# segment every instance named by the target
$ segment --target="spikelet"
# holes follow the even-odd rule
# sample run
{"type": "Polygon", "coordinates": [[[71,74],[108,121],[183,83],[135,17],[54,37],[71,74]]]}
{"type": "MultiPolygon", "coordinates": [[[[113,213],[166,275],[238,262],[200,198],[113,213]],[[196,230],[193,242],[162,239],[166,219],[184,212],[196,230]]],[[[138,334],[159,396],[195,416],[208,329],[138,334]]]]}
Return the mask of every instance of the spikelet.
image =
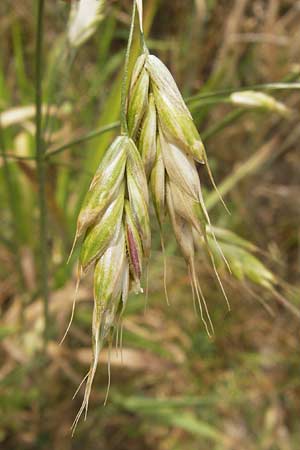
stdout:
{"type": "Polygon", "coordinates": [[[151,87],[153,90],[155,101],[160,123],[169,142],[179,145],[195,159],[199,162],[204,163],[204,147],[202,141],[194,123],[190,113],[171,74],[164,64],[156,56],[149,55],[146,61],[146,68],[149,73],[151,81],[151,87]]]}
{"type": "Polygon", "coordinates": [[[72,4],[69,21],[68,28],[68,39],[70,46],[76,48],[83,44],[87,40],[93,35],[96,30],[99,23],[103,18],[103,12],[105,4],[105,0],[75,0],[72,4]]]}
{"type": "Polygon", "coordinates": [[[125,185],[123,183],[115,199],[111,203],[98,223],[90,228],[87,232],[86,236],[82,245],[79,259],[80,265],[84,273],[88,269],[95,260],[101,257],[109,246],[115,231],[120,229],[123,213],[125,185]]]}
{"type": "Polygon", "coordinates": [[[230,95],[230,99],[233,104],[238,105],[244,107],[255,108],[259,108],[274,112],[279,114],[285,116],[289,115],[290,111],[282,102],[278,101],[273,97],[267,94],[262,92],[252,91],[242,91],[238,92],[235,92],[230,95]]]}
{"type": "Polygon", "coordinates": [[[92,181],[79,215],[76,234],[74,243],[84,235],[79,258],[79,278],[94,264],[94,306],[92,330],[92,339],[93,357],[85,388],[84,400],[73,425],[74,431],[82,413],[87,412],[90,393],[98,362],[99,354],[106,340],[112,340],[113,330],[118,326],[126,306],[128,296],[130,291],[141,292],[141,279],[144,265],[150,256],[151,240],[150,222],[148,213],[149,201],[149,196],[146,176],[141,156],[133,140],[126,136],[116,138],[108,149],[101,162],[92,181]]]}
{"type": "Polygon", "coordinates": [[[128,140],[124,137],[117,137],[106,152],[98,168],[83,202],[77,221],[77,225],[75,237],[70,256],[78,240],[86,231],[90,227],[95,224],[96,220],[99,219],[119,190],[122,182],[123,182],[127,156],[126,145],[128,145],[128,140]]]}
{"type": "Polygon", "coordinates": [[[195,249],[193,233],[193,228],[190,222],[181,217],[177,209],[177,205],[175,199],[175,194],[172,190],[172,184],[167,181],[166,190],[166,197],[169,215],[176,239],[183,256],[186,262],[188,269],[193,295],[193,297],[197,298],[202,321],[209,336],[214,333],[214,330],[208,310],[207,304],[201,289],[199,279],[196,273],[195,262],[195,249]]]}
{"type": "Polygon", "coordinates": [[[154,96],[150,92],[148,104],[148,109],[146,112],[141,129],[139,141],[138,145],[140,150],[147,178],[149,179],[151,172],[155,162],[156,156],[156,139],[157,117],[154,96]]]}
{"type": "Polygon", "coordinates": [[[126,169],[126,177],[128,194],[129,198],[130,206],[134,219],[136,228],[137,228],[142,243],[143,253],[146,260],[149,259],[151,247],[151,234],[149,214],[148,210],[149,208],[149,196],[146,176],[141,157],[133,141],[130,139],[130,150],[128,153],[128,159],[126,169]]]}
{"type": "MultiPolygon", "coordinates": [[[[162,235],[162,224],[168,214],[179,247],[187,265],[194,300],[198,299],[200,314],[209,336],[214,330],[196,271],[196,252],[199,242],[209,256],[222,290],[222,285],[215,267],[213,252],[219,249],[204,202],[199,175],[197,169],[197,163],[205,164],[213,182],[204,147],[191,115],[170,72],[160,60],[146,51],[137,59],[133,70],[126,104],[127,114],[128,136],[117,137],[107,151],[93,179],[79,215],[74,243],[79,239],[83,239],[79,260],[79,274],[83,274],[93,265],[95,266],[94,281],[94,307],[92,331],[93,357],[88,375],[83,403],[74,422],[74,429],[83,411],[87,412],[89,398],[100,352],[106,340],[110,340],[123,315],[129,292],[142,292],[141,282],[144,269],[150,257],[151,243],[148,182],[150,186],[152,199],[162,235]]],[[[142,1],[137,1],[142,33],[142,1]]],[[[161,241],[164,250],[163,237],[161,241]]]]}
{"type": "Polygon", "coordinates": [[[117,312],[123,294],[124,286],[126,290],[127,259],[126,256],[124,230],[123,225],[114,235],[110,245],[97,262],[95,266],[94,279],[94,307],[92,325],[92,344],[93,356],[86,384],[83,402],[73,424],[73,432],[83,411],[87,414],[90,395],[93,381],[96,371],[100,352],[117,319],[117,312]]]}
{"type": "Polygon", "coordinates": [[[136,293],[141,292],[141,284],[140,286],[142,272],[143,258],[143,252],[142,245],[139,233],[136,226],[135,221],[130,205],[131,204],[126,200],[125,209],[125,228],[126,244],[128,253],[129,261],[130,272],[132,277],[134,286],[133,289],[136,293]]]}
{"type": "MultiPolygon", "coordinates": [[[[217,189],[209,167],[206,153],[200,136],[191,115],[169,70],[157,57],[145,51],[137,60],[133,72],[129,97],[135,97],[138,90],[141,101],[139,106],[129,103],[130,123],[134,122],[134,110],[138,119],[134,123],[139,123],[139,130],[134,126],[133,138],[136,142],[142,158],[149,183],[156,215],[161,229],[165,216],[166,208],[172,224],[173,230],[180,249],[186,261],[190,275],[193,292],[198,299],[202,317],[206,325],[206,329],[211,331],[212,327],[205,302],[195,270],[195,260],[194,233],[203,241],[203,247],[211,261],[221,288],[226,298],[222,284],[216,269],[211,243],[207,235],[207,230],[211,228],[210,218],[207,212],[201,189],[200,179],[196,164],[200,163],[205,164],[213,185],[217,189]],[[210,327],[203,317],[205,310],[210,327]],[[145,95],[148,91],[148,101],[145,100],[145,95]],[[148,71],[149,79],[143,75],[148,71]],[[144,104],[148,105],[145,112],[144,104]]],[[[134,179],[127,182],[130,197],[135,205],[139,205],[141,212],[146,210],[134,185],[134,179]]],[[[216,239],[215,244],[219,249],[216,239]]]]}
{"type": "Polygon", "coordinates": [[[143,67],[136,81],[131,89],[128,103],[127,116],[129,135],[134,138],[136,135],[139,128],[144,115],[147,109],[148,105],[149,81],[150,83],[149,74],[143,67]]]}

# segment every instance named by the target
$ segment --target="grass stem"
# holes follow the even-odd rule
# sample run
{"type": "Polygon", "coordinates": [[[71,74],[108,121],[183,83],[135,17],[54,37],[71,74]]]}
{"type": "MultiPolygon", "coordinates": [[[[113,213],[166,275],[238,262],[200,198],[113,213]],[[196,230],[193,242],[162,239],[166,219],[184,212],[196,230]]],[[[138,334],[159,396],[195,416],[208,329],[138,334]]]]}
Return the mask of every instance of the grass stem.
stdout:
{"type": "Polygon", "coordinates": [[[129,36],[128,41],[125,58],[124,68],[124,72],[122,81],[121,96],[121,134],[128,134],[127,113],[127,107],[126,103],[128,86],[128,77],[129,67],[130,55],[133,37],[135,23],[136,9],[136,0],[133,0],[133,5],[131,21],[129,36]]]}
{"type": "Polygon", "coordinates": [[[36,158],[38,185],[39,224],[40,244],[40,290],[43,298],[44,310],[44,345],[47,346],[49,325],[49,298],[48,275],[48,257],[47,242],[48,238],[47,221],[46,192],[46,170],[45,149],[42,133],[42,101],[43,97],[42,88],[43,47],[44,21],[44,0],[38,0],[37,5],[36,50],[35,75],[35,95],[36,115],[35,119],[36,129],[35,141],[36,147],[36,158]]]}

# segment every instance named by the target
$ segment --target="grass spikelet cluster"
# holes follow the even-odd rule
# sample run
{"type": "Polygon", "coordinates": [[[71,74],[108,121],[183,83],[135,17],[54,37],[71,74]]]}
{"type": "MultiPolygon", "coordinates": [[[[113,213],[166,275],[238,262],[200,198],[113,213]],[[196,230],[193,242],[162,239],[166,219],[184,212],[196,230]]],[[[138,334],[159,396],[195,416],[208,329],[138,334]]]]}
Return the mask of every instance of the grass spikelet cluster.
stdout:
{"type": "MultiPolygon", "coordinates": [[[[203,241],[203,246],[211,261],[221,288],[226,298],[225,292],[216,269],[211,243],[208,238],[207,229],[214,236],[211,226],[209,216],[203,198],[197,164],[205,164],[214,186],[215,184],[208,163],[204,146],[192,117],[171,74],[165,65],[155,56],[150,54],[144,45],[144,50],[142,54],[137,60],[134,68],[130,86],[128,106],[128,119],[129,131],[141,154],[147,177],[150,182],[150,189],[158,221],[161,227],[167,216],[169,216],[178,245],[186,262],[191,282],[192,290],[198,300],[200,312],[207,331],[210,335],[213,329],[206,304],[195,268],[195,258],[196,244],[199,239],[203,241]],[[137,107],[137,96],[140,100],[137,107]]],[[[214,244],[225,259],[220,248],[215,240],[214,244]]]]}
{"type": "Polygon", "coordinates": [[[151,246],[151,234],[149,214],[149,193],[150,189],[158,221],[161,227],[168,216],[172,226],[176,240],[187,265],[194,300],[198,301],[200,314],[209,335],[213,334],[213,327],[196,270],[196,242],[200,239],[211,260],[218,279],[222,285],[216,270],[207,230],[214,236],[201,191],[201,185],[196,164],[208,165],[204,147],[192,117],[169,70],[155,55],[150,55],[143,41],[143,52],[135,63],[121,116],[127,121],[122,124],[122,134],[115,139],[106,152],[91,183],[78,217],[77,228],[72,251],[78,240],[82,241],[78,268],[79,280],[90,268],[94,267],[94,308],[92,326],[92,343],[93,355],[86,383],[84,399],[73,425],[74,430],[82,413],[87,414],[89,399],[101,349],[106,341],[111,342],[121,320],[130,292],[143,292],[141,285],[142,276],[150,256],[151,246]]]}
{"type": "Polygon", "coordinates": [[[87,412],[90,393],[98,362],[100,351],[106,340],[112,339],[115,328],[119,325],[127,300],[129,291],[142,292],[141,280],[144,261],[149,258],[151,243],[150,223],[148,214],[149,200],[146,176],[140,155],[132,139],[127,136],[118,136],[108,149],[96,172],[86,196],[78,218],[77,227],[73,249],[79,238],[83,239],[80,252],[78,273],[81,278],[93,265],[94,269],[94,308],[92,326],[92,340],[93,356],[89,373],[87,379],[83,403],[74,422],[74,430],[82,413],[87,412]]]}

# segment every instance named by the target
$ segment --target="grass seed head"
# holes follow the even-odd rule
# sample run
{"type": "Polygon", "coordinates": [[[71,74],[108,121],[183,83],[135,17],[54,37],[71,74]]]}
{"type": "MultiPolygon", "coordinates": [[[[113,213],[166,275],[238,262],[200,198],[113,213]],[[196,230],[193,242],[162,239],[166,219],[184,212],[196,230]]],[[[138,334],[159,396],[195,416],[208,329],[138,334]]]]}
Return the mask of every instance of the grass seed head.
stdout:
{"type": "MultiPolygon", "coordinates": [[[[276,282],[274,275],[265,267],[261,261],[252,254],[256,249],[252,244],[240,238],[231,232],[227,233],[227,230],[218,229],[214,229],[218,238],[219,244],[227,260],[233,274],[240,281],[247,279],[258,285],[271,290],[276,282]]],[[[223,264],[220,254],[210,231],[209,230],[208,235],[209,243],[218,264],[221,265],[223,264]]]]}
{"type": "Polygon", "coordinates": [[[267,94],[262,92],[252,91],[243,91],[239,92],[235,92],[229,96],[232,103],[241,106],[255,108],[260,108],[268,110],[274,112],[281,114],[279,115],[287,116],[290,111],[283,103],[278,101],[273,97],[267,94]]]}
{"type": "Polygon", "coordinates": [[[92,325],[92,349],[93,355],[85,389],[83,402],[79,411],[73,424],[73,432],[81,415],[85,410],[85,415],[87,414],[89,399],[94,378],[98,364],[99,355],[104,343],[117,321],[117,313],[122,296],[127,265],[124,233],[123,226],[119,230],[115,229],[115,233],[111,241],[111,245],[106,250],[96,263],[94,275],[94,305],[92,325]]]}

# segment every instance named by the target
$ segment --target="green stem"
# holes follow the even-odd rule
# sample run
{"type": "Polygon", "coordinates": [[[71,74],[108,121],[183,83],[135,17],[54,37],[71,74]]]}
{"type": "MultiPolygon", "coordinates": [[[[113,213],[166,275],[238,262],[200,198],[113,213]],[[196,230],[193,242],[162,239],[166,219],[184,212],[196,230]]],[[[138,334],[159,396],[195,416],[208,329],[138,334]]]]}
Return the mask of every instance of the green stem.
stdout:
{"type": "Polygon", "coordinates": [[[49,298],[48,275],[47,228],[46,186],[46,162],[44,157],[45,153],[45,148],[42,135],[42,90],[43,44],[43,32],[44,0],[38,0],[37,9],[36,53],[35,82],[36,127],[36,133],[35,137],[36,147],[36,158],[38,185],[39,222],[40,244],[40,288],[43,299],[44,309],[44,318],[45,322],[44,329],[44,345],[47,347],[49,322],[49,311],[48,302],[49,298]]]}
{"type": "Polygon", "coordinates": [[[296,90],[300,89],[300,83],[298,82],[290,83],[280,82],[278,83],[272,83],[255,85],[243,87],[226,89],[209,93],[197,94],[193,96],[186,98],[186,102],[189,103],[200,100],[205,99],[210,99],[221,96],[222,97],[238,92],[250,90],[260,90],[281,91],[293,89],[296,90]]]}
{"type": "Polygon", "coordinates": [[[122,82],[121,101],[121,135],[128,134],[127,113],[127,107],[126,102],[127,96],[128,82],[129,62],[132,43],[135,23],[136,9],[136,0],[133,0],[133,5],[131,21],[130,30],[127,47],[126,52],[125,60],[124,71],[122,82]]]}

